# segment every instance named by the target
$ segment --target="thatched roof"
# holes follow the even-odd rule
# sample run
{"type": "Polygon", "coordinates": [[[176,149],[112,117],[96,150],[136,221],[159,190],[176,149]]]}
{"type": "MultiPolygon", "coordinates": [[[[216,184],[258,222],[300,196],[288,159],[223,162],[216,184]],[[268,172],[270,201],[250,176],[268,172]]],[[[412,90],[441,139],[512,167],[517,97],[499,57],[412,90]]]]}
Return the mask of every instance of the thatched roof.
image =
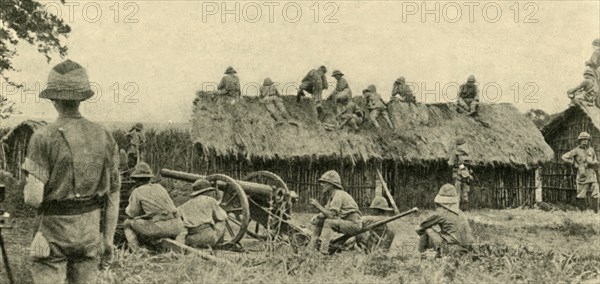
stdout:
{"type": "Polygon", "coordinates": [[[554,117],[542,128],[542,132],[546,136],[550,135],[569,117],[576,112],[581,112],[587,116],[591,121],[595,128],[600,131],[600,108],[593,106],[588,105],[584,102],[578,99],[574,99],[569,106],[565,111],[554,117]]]}
{"type": "Polygon", "coordinates": [[[9,132],[1,138],[1,141],[5,143],[9,144],[9,142],[17,136],[24,131],[30,135],[36,130],[41,127],[42,127],[48,124],[44,121],[28,120],[26,120],[11,128],[9,132]]]}
{"type": "MultiPolygon", "coordinates": [[[[533,123],[509,104],[482,105],[478,121],[470,117],[456,113],[454,104],[419,104],[418,108],[409,109],[407,105],[395,101],[389,104],[390,115],[396,127],[395,131],[387,130],[377,131],[367,123],[362,125],[358,134],[341,131],[328,131],[317,123],[311,100],[306,99],[296,104],[295,97],[285,96],[284,103],[288,110],[301,123],[299,127],[287,125],[277,126],[264,107],[256,97],[244,97],[243,101],[234,105],[228,104],[221,105],[221,113],[217,114],[217,104],[211,101],[207,95],[199,94],[194,109],[192,133],[195,142],[201,145],[205,152],[221,156],[226,155],[242,155],[248,158],[271,159],[348,159],[354,162],[387,159],[403,163],[425,163],[446,160],[457,136],[461,135],[467,139],[472,160],[476,163],[490,165],[506,165],[522,167],[530,167],[549,160],[553,157],[553,151],[545,142],[541,134],[533,123]]],[[[327,101],[324,108],[330,113],[334,113],[331,104],[327,101]]],[[[364,105],[363,97],[357,97],[353,100],[360,105],[364,105]]],[[[385,122],[379,120],[382,127],[386,128],[385,122]]],[[[326,120],[332,121],[333,117],[329,115],[326,120]]]]}

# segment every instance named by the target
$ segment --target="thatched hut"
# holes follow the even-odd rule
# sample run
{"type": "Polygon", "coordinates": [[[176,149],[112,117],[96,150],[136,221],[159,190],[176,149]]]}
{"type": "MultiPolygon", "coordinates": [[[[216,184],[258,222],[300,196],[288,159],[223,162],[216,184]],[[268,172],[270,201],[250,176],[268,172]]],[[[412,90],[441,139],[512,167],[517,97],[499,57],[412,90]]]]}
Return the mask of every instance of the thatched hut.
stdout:
{"type": "Polygon", "coordinates": [[[2,168],[13,174],[13,176],[19,180],[22,180],[22,173],[20,169],[23,162],[26,156],[29,140],[35,130],[43,126],[47,125],[47,123],[43,121],[25,120],[13,128],[5,135],[1,139],[1,148],[0,158],[2,162],[2,168]]]}
{"type": "MultiPolygon", "coordinates": [[[[538,165],[551,159],[553,153],[533,123],[509,104],[483,105],[478,119],[457,114],[453,104],[420,104],[417,109],[397,102],[390,103],[390,115],[397,130],[374,131],[369,124],[363,125],[359,134],[342,131],[329,131],[318,125],[309,100],[297,104],[294,97],[284,97],[284,103],[290,112],[300,123],[299,127],[285,125],[276,127],[272,118],[256,98],[246,97],[235,105],[227,104],[219,105],[212,102],[209,97],[199,94],[195,104],[192,134],[198,155],[203,161],[202,166],[194,171],[205,174],[219,172],[239,178],[254,170],[269,170],[281,175],[291,188],[300,194],[300,203],[306,204],[309,197],[321,198],[317,182],[319,175],[329,169],[339,170],[346,188],[362,206],[367,205],[373,197],[377,170],[381,170],[398,205],[402,208],[415,206],[430,207],[433,198],[442,184],[451,181],[451,169],[446,162],[457,136],[464,136],[469,142],[471,156],[476,165],[474,170],[477,177],[472,195],[475,206],[498,208],[513,207],[535,203],[535,172],[538,165]]],[[[333,106],[327,101],[324,106],[328,112],[332,113],[333,106]]],[[[363,105],[362,97],[354,98],[356,104],[363,105]]]]}
{"type": "Polygon", "coordinates": [[[548,202],[555,203],[571,203],[575,200],[576,194],[576,183],[575,181],[576,169],[569,165],[562,162],[561,156],[578,145],[577,136],[583,131],[588,132],[592,137],[591,146],[595,149],[596,153],[600,153],[600,109],[595,106],[590,106],[579,100],[574,100],[572,104],[564,111],[555,117],[542,128],[542,132],[547,142],[552,148],[556,154],[553,160],[544,166],[542,175],[544,183],[543,190],[543,199],[548,202]]]}

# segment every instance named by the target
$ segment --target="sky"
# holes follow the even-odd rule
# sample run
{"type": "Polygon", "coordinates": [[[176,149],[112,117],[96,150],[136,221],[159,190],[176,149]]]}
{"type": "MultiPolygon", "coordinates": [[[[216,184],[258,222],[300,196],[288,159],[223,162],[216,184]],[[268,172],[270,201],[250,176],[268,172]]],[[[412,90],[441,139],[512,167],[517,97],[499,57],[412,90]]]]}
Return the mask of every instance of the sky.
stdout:
{"type": "Polygon", "coordinates": [[[551,1],[529,2],[499,1],[494,2],[352,1],[330,2],[296,1],[249,2],[229,1],[102,1],[91,2],[44,2],[47,10],[60,16],[72,27],[72,33],[64,40],[69,48],[68,56],[62,59],[56,54],[48,64],[32,45],[20,44],[13,66],[19,71],[6,74],[14,81],[25,85],[27,89],[15,90],[3,83],[1,92],[16,103],[21,114],[14,118],[54,118],[56,113],[50,103],[36,98],[46,82],[48,73],[53,66],[67,58],[79,63],[86,68],[97,95],[82,106],[82,113],[90,119],[104,121],[185,122],[190,119],[195,91],[213,88],[220,80],[227,66],[233,66],[238,71],[244,95],[254,96],[265,78],[270,77],[285,94],[295,94],[295,88],[308,71],[321,65],[327,66],[331,89],[335,83],[329,74],[336,69],[342,70],[356,96],[369,84],[375,84],[384,98],[389,98],[393,81],[403,75],[414,89],[418,101],[429,103],[455,101],[457,86],[473,73],[479,83],[484,103],[512,102],[520,111],[538,107],[552,114],[564,110],[569,102],[565,91],[581,82],[585,63],[594,51],[591,42],[600,36],[600,1],[551,1]]]}

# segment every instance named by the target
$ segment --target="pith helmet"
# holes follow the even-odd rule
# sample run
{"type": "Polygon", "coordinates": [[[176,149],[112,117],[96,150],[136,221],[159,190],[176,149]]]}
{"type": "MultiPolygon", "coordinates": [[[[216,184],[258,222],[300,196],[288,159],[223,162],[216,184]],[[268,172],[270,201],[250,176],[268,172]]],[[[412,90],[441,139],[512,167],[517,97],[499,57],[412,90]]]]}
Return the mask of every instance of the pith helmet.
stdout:
{"type": "Polygon", "coordinates": [[[456,190],[454,186],[450,184],[446,184],[441,187],[439,192],[436,197],[435,196],[434,202],[440,204],[451,204],[458,203],[459,201],[456,190]]]}
{"type": "Polygon", "coordinates": [[[591,135],[589,133],[585,132],[581,132],[578,137],[578,140],[589,140],[591,139],[591,135]]]}
{"type": "Polygon", "coordinates": [[[600,38],[596,39],[592,42],[592,44],[593,46],[600,47],[600,38]]]}
{"type": "Polygon", "coordinates": [[[52,100],[62,100],[83,101],[91,97],[95,94],[90,88],[89,78],[86,71],[82,66],[75,62],[70,60],[67,60],[55,66],[50,72],[48,76],[47,88],[40,93],[39,97],[52,100]]]}
{"type": "Polygon", "coordinates": [[[322,70],[323,73],[327,73],[327,68],[324,66],[320,66],[319,69],[322,70]]]}
{"type": "Polygon", "coordinates": [[[225,72],[225,74],[234,74],[238,72],[231,66],[230,66],[228,67],[227,68],[225,72]]]}
{"type": "Polygon", "coordinates": [[[133,178],[150,178],[154,177],[152,170],[148,164],[144,162],[139,162],[134,168],[134,170],[131,176],[133,178]]]}
{"type": "Polygon", "coordinates": [[[375,93],[376,91],[376,86],[373,84],[372,84],[368,86],[367,89],[370,93],[371,92],[375,93]]]}
{"type": "Polygon", "coordinates": [[[583,74],[586,75],[595,76],[595,75],[594,71],[590,68],[586,68],[586,69],[583,74]]]}
{"type": "Polygon", "coordinates": [[[200,180],[196,180],[192,186],[192,188],[193,192],[189,195],[192,197],[197,196],[203,193],[211,191],[216,191],[216,188],[212,187],[210,183],[210,182],[205,179],[198,179],[200,180]]]}
{"type": "Polygon", "coordinates": [[[341,71],[337,70],[334,70],[332,74],[332,77],[339,76],[337,75],[342,76],[344,75],[341,71]]]}
{"type": "Polygon", "coordinates": [[[470,75],[467,80],[469,82],[475,82],[476,80],[474,75],[470,75]]]}
{"type": "Polygon", "coordinates": [[[400,77],[394,81],[397,83],[405,83],[405,77],[402,76],[400,77]]]}
{"type": "Polygon", "coordinates": [[[392,211],[393,209],[389,207],[387,201],[384,197],[380,196],[376,196],[371,203],[369,208],[376,209],[378,209],[386,211],[392,211]]]}
{"type": "Polygon", "coordinates": [[[269,78],[265,78],[267,79],[264,79],[263,86],[268,86],[273,85],[273,81],[269,78]]]}
{"type": "Polygon", "coordinates": [[[329,183],[341,189],[343,188],[341,184],[341,180],[340,176],[337,171],[333,170],[331,170],[324,173],[319,180],[319,182],[324,182],[329,183]]]}
{"type": "Polygon", "coordinates": [[[144,127],[142,123],[136,123],[133,128],[134,128],[138,130],[142,131],[144,127]]]}

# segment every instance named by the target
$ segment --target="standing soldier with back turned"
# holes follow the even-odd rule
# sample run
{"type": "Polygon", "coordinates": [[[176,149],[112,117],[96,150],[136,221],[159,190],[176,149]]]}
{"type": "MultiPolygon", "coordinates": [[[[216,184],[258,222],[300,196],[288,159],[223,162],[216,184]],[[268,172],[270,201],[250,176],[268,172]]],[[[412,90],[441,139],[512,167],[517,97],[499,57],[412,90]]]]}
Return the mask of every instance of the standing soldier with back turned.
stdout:
{"type": "Polygon", "coordinates": [[[66,279],[70,283],[96,283],[99,259],[105,268],[112,259],[113,239],[118,217],[120,181],[118,167],[118,148],[111,134],[99,125],[83,118],[79,111],[79,103],[93,96],[85,69],[73,61],[67,60],[55,66],[49,73],[47,87],[39,97],[51,100],[59,115],[55,122],[37,131],[32,135],[23,168],[28,174],[27,183],[24,189],[24,202],[38,208],[38,220],[34,228],[36,232],[32,245],[32,275],[34,283],[64,283],[66,279]]]}

